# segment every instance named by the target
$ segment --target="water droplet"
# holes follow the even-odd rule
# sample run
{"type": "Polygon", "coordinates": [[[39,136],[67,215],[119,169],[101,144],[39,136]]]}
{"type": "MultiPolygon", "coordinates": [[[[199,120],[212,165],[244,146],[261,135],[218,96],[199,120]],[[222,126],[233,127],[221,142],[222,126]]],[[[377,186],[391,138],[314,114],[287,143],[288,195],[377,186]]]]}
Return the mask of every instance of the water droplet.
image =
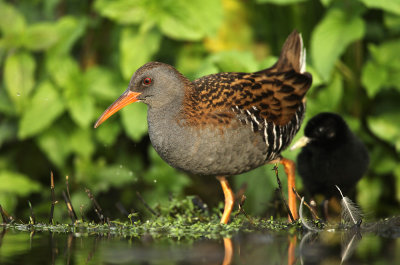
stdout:
{"type": "Polygon", "coordinates": [[[154,179],[154,183],[157,183],[157,181],[158,180],[154,179]]]}
{"type": "Polygon", "coordinates": [[[19,91],[17,94],[18,97],[22,95],[21,94],[19,91]]]}

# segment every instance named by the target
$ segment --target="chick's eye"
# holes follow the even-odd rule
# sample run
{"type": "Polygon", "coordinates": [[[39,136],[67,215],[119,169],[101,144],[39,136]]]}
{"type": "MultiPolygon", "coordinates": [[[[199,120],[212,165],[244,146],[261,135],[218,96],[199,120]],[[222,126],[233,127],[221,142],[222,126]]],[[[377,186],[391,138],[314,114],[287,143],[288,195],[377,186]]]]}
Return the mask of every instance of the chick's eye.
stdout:
{"type": "Polygon", "coordinates": [[[150,85],[152,83],[152,79],[149,77],[147,77],[143,79],[143,84],[146,85],[150,85]]]}

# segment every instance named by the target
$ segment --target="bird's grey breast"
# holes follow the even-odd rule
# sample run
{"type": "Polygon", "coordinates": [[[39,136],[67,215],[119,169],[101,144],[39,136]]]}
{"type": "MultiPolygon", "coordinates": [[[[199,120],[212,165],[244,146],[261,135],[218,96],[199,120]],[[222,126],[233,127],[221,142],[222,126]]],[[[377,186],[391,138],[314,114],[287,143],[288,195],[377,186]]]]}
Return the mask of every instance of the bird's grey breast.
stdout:
{"type": "Polygon", "coordinates": [[[253,132],[249,126],[235,126],[235,130],[228,126],[218,126],[211,124],[202,127],[190,126],[179,120],[167,116],[161,117],[166,113],[159,113],[149,108],[148,117],[150,139],[154,148],[165,161],[174,167],[193,174],[206,175],[233,175],[248,171],[265,163],[266,155],[266,146],[262,136],[253,132]]]}

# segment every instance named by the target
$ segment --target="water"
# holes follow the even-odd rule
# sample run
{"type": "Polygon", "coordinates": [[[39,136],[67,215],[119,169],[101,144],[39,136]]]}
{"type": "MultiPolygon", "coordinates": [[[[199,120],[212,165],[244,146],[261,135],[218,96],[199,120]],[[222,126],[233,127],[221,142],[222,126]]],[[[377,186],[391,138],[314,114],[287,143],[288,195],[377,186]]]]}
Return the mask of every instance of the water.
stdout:
{"type": "Polygon", "coordinates": [[[294,235],[283,233],[260,232],[252,233],[240,233],[230,238],[221,238],[216,240],[206,239],[197,240],[155,239],[145,235],[140,238],[134,238],[106,235],[73,233],[69,234],[44,232],[29,233],[3,229],[0,235],[0,264],[221,264],[225,265],[232,264],[393,264],[400,264],[400,241],[398,236],[400,227],[396,224],[392,227],[384,227],[367,232],[358,230],[342,232],[299,233],[294,235]]]}

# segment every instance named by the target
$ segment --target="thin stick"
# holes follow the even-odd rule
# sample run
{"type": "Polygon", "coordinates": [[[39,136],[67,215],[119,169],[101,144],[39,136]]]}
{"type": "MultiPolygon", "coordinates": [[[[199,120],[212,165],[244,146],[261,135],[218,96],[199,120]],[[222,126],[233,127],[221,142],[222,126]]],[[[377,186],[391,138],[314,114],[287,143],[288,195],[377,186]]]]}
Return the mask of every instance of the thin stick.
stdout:
{"type": "Polygon", "coordinates": [[[69,207],[67,204],[69,211],[70,209],[73,215],[75,220],[78,220],[78,218],[74,209],[72,205],[71,198],[69,190],[69,178],[70,177],[66,176],[66,180],[67,196],[69,204],[69,207]]]}
{"type": "Polygon", "coordinates": [[[242,195],[242,196],[238,205],[239,211],[239,213],[245,214],[244,215],[253,226],[254,222],[250,216],[246,213],[243,207],[244,204],[247,198],[245,195],[242,195]]]}
{"type": "Polygon", "coordinates": [[[7,213],[2,207],[0,204],[0,212],[4,223],[7,224],[8,224],[14,221],[14,218],[7,213]]]}
{"type": "Polygon", "coordinates": [[[71,250],[72,244],[74,240],[75,236],[74,238],[73,234],[69,234],[67,241],[67,247],[66,245],[67,250],[66,248],[67,255],[66,264],[68,265],[70,264],[71,254],[71,250]]]}
{"type": "Polygon", "coordinates": [[[69,200],[65,192],[63,191],[62,193],[65,203],[67,207],[68,213],[72,221],[72,223],[76,223],[75,222],[77,219],[75,214],[74,213],[72,205],[69,200]]]}
{"type": "Polygon", "coordinates": [[[161,215],[160,214],[154,211],[147,203],[138,191],[136,193],[137,196],[148,210],[154,215],[157,216],[161,215]]]}
{"type": "Polygon", "coordinates": [[[235,201],[237,200],[241,200],[247,189],[247,185],[248,187],[247,183],[243,183],[240,187],[236,194],[235,195],[235,201]]]}
{"type": "Polygon", "coordinates": [[[30,210],[30,224],[34,225],[36,222],[34,213],[33,208],[30,201],[28,199],[28,203],[30,210]]]}
{"type": "Polygon", "coordinates": [[[55,190],[54,180],[54,176],[52,170],[51,172],[51,177],[50,175],[51,185],[50,184],[51,192],[51,201],[52,201],[50,213],[49,223],[52,224],[53,224],[54,209],[55,205],[58,202],[55,199],[55,193],[54,188],[55,190]]]}
{"type": "Polygon", "coordinates": [[[84,222],[85,222],[83,209],[84,207],[83,203],[82,205],[81,203],[80,207],[81,221],[84,222]]]}
{"type": "MultiPolygon", "coordinates": [[[[313,216],[313,218],[318,220],[320,219],[315,211],[315,209],[310,206],[305,200],[304,202],[303,202],[305,206],[309,209],[313,216]]],[[[298,199],[301,201],[302,198],[301,197],[298,193],[296,189],[294,188],[293,187],[293,191],[298,199]]]]}
{"type": "Polygon", "coordinates": [[[134,219],[135,214],[134,212],[130,213],[128,212],[121,202],[118,202],[115,204],[117,208],[121,213],[122,214],[126,216],[130,219],[131,223],[135,222],[135,217],[134,219]]]}
{"type": "Polygon", "coordinates": [[[126,216],[130,215],[129,214],[128,212],[121,202],[117,202],[115,205],[120,212],[122,214],[126,216]]]}
{"type": "Polygon", "coordinates": [[[278,185],[278,190],[279,188],[281,198],[284,203],[286,209],[291,220],[291,222],[294,222],[295,220],[291,211],[285,199],[283,194],[281,182],[278,173],[278,168],[275,164],[273,169],[275,172],[276,177],[278,185]]]}
{"type": "Polygon", "coordinates": [[[0,249],[3,243],[3,239],[5,235],[8,230],[4,227],[3,228],[3,229],[0,235],[0,249]]]}
{"type": "Polygon", "coordinates": [[[100,206],[89,189],[86,188],[85,191],[88,195],[89,198],[92,202],[94,206],[94,210],[96,213],[101,222],[105,223],[105,218],[103,214],[103,212],[100,206]]]}

